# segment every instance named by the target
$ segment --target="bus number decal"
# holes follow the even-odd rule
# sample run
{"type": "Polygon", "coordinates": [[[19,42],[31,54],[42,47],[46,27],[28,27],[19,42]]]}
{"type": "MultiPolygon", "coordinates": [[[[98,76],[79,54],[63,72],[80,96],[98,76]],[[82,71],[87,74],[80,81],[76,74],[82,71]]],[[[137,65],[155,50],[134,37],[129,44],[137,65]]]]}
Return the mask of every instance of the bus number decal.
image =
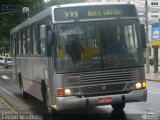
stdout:
{"type": "Polygon", "coordinates": [[[67,11],[69,12],[65,12],[65,17],[68,18],[74,18],[72,17],[77,18],[78,16],[78,12],[76,11],[67,11]]]}

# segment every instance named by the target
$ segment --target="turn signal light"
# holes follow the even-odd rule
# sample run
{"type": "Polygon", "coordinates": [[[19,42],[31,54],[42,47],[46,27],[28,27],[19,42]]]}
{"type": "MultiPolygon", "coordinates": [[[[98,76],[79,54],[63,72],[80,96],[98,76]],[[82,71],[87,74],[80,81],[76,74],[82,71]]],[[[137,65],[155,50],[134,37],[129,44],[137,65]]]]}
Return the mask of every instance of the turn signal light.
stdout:
{"type": "Polygon", "coordinates": [[[57,89],[57,95],[62,96],[64,95],[64,89],[57,89]]]}
{"type": "Polygon", "coordinates": [[[140,84],[142,84],[142,88],[146,88],[146,82],[144,81],[140,84]]]}

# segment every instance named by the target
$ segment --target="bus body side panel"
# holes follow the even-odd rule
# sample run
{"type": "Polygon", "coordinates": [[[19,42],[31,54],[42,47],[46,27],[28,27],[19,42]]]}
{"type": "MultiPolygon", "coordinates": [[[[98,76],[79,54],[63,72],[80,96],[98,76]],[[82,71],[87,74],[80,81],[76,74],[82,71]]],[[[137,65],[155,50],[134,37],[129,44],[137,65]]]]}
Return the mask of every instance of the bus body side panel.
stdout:
{"type": "Polygon", "coordinates": [[[19,84],[18,77],[18,75],[16,71],[16,58],[14,57],[13,56],[11,60],[12,62],[12,80],[17,84],[19,84]]]}
{"type": "Polygon", "coordinates": [[[43,101],[42,95],[41,84],[42,80],[44,80],[48,88],[49,88],[48,91],[50,102],[51,104],[55,104],[55,96],[53,99],[54,93],[53,86],[53,77],[52,58],[44,57],[16,57],[12,64],[14,64],[13,67],[13,71],[11,72],[15,73],[14,78],[12,79],[16,80],[16,83],[19,84],[18,72],[19,73],[20,73],[22,77],[23,83],[24,91],[30,94],[40,100],[43,101]],[[17,76],[15,72],[15,71],[17,71],[17,76]],[[17,64],[16,65],[15,62],[16,61],[17,64]],[[14,67],[15,65],[17,66],[15,67],[14,67]],[[50,66],[50,68],[47,67],[50,66]]]}
{"type": "Polygon", "coordinates": [[[17,64],[17,68],[18,72],[20,72],[22,76],[23,81],[24,91],[30,94],[40,100],[44,100],[42,99],[41,86],[41,81],[44,80],[45,80],[46,84],[48,84],[48,69],[47,65],[48,67],[47,57],[22,57],[24,58],[20,57],[21,61],[20,62],[17,58],[17,62],[20,64],[17,64]]]}

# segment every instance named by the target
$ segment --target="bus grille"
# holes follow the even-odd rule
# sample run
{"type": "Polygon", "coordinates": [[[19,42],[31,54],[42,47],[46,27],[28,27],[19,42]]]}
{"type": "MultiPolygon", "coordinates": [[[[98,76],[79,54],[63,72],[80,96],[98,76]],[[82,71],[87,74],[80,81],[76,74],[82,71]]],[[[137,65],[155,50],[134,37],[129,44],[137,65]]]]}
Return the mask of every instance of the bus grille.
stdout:
{"type": "Polygon", "coordinates": [[[106,92],[115,92],[124,91],[128,90],[128,91],[133,89],[134,87],[134,83],[137,81],[143,80],[144,79],[144,75],[140,75],[144,72],[142,72],[143,68],[137,68],[133,69],[133,68],[131,69],[124,69],[112,70],[88,72],[80,73],[80,75],[73,75],[73,74],[70,76],[79,76],[79,78],[78,82],[66,82],[68,83],[66,87],[68,86],[76,87],[80,88],[82,93],[85,94],[95,93],[106,92]]]}
{"type": "Polygon", "coordinates": [[[120,82],[128,82],[137,80],[141,80],[141,71],[138,69],[122,69],[118,70],[111,70],[105,71],[101,72],[103,71],[98,72],[84,73],[80,75],[80,83],[76,85],[80,85],[93,84],[91,85],[96,84],[100,84],[120,82]]]}
{"type": "Polygon", "coordinates": [[[80,89],[84,92],[82,93],[89,93],[102,92],[107,91],[108,92],[117,91],[118,89],[118,91],[123,89],[125,87],[125,83],[120,83],[122,84],[117,84],[103,85],[93,86],[87,87],[83,87],[80,89]]]}

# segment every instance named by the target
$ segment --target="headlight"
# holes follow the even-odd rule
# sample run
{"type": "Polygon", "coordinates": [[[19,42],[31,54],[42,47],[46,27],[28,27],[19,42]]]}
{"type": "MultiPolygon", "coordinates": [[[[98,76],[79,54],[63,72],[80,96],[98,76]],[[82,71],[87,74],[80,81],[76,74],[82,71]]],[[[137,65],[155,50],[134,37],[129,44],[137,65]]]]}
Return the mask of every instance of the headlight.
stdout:
{"type": "Polygon", "coordinates": [[[65,89],[64,91],[65,95],[71,95],[71,90],[69,89],[65,89]]]}
{"type": "Polygon", "coordinates": [[[135,87],[137,88],[135,89],[141,89],[142,86],[141,83],[136,83],[135,87]]]}

